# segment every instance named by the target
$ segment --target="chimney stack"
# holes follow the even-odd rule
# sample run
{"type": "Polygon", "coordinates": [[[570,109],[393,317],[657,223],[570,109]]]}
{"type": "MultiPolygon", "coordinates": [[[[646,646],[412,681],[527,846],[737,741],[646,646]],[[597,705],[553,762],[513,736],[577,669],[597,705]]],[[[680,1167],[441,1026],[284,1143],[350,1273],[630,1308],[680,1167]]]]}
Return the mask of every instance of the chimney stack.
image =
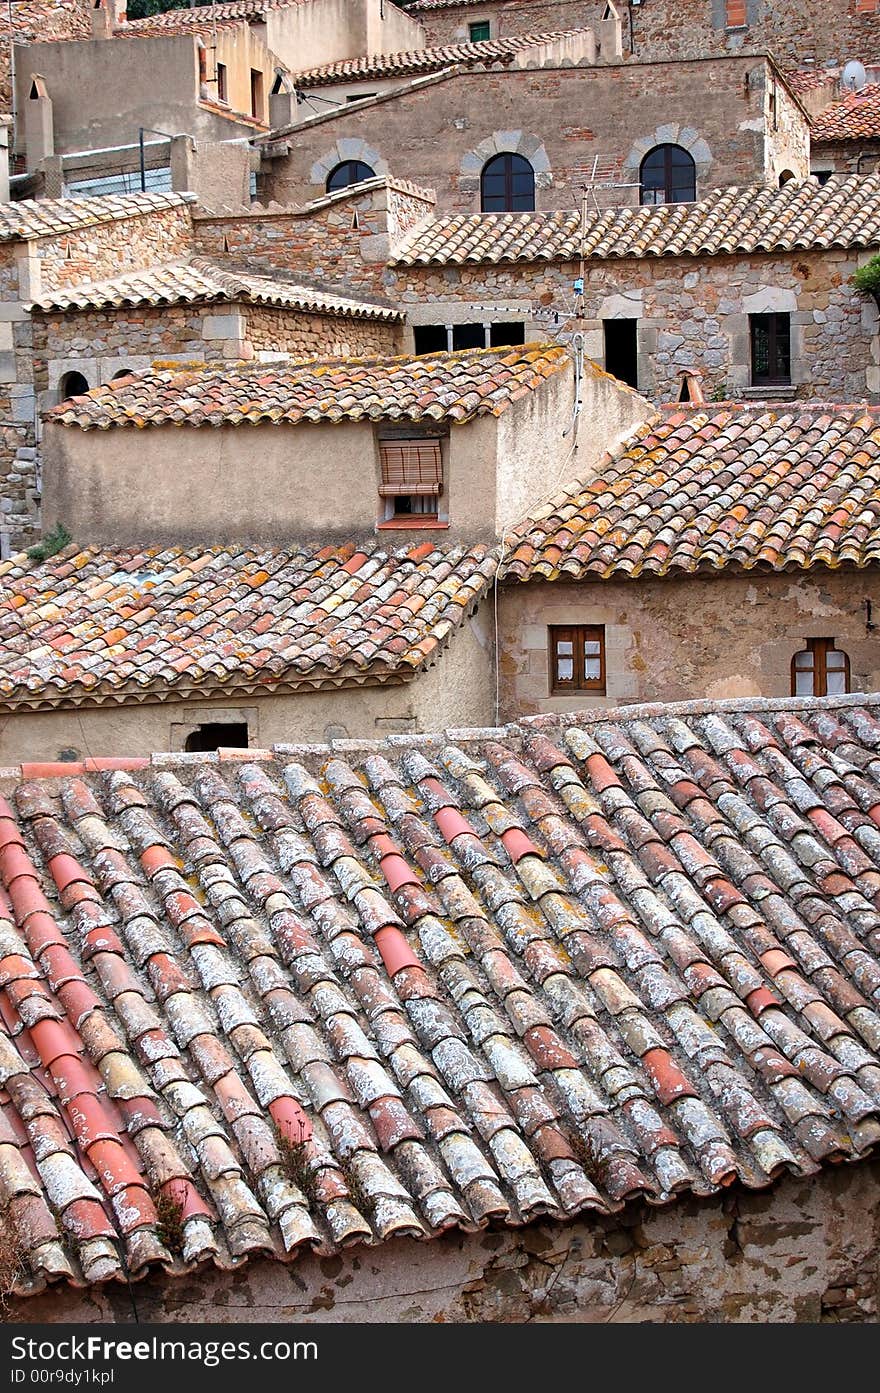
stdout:
{"type": "Polygon", "coordinates": [[[677,374],[680,383],[677,399],[678,403],[693,404],[703,404],[705,400],[702,384],[702,373],[697,369],[682,369],[677,374]]]}

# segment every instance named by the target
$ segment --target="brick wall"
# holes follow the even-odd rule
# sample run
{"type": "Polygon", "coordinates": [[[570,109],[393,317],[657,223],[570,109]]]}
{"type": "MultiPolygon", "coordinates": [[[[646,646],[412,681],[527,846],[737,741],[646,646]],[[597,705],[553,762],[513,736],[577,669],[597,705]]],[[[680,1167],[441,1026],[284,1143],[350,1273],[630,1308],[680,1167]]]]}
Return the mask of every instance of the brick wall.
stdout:
{"type": "MultiPolygon", "coordinates": [[[[848,281],[865,253],[833,251],[794,254],[701,258],[651,258],[588,263],[583,323],[588,357],[604,360],[603,320],[630,317],[638,321],[639,389],[658,400],[674,400],[677,370],[684,367],[702,368],[707,397],[739,396],[750,387],[748,314],[777,311],[792,313],[792,374],[796,395],[802,399],[845,401],[880,400],[878,313],[874,303],[855,293],[848,281]]],[[[533,338],[561,333],[552,324],[553,309],[571,310],[576,264],[396,268],[389,293],[415,323],[444,323],[447,318],[484,320],[493,318],[493,304],[509,319],[518,309],[533,338]],[[547,296],[549,317],[535,318],[532,307],[547,296]]]]}
{"type": "Polygon", "coordinates": [[[586,1214],[567,1224],[535,1224],[519,1230],[498,1229],[467,1235],[451,1232],[425,1245],[414,1240],[392,1240],[368,1251],[358,1246],[333,1257],[303,1254],[290,1264],[255,1259],[225,1274],[206,1266],[183,1278],[154,1273],[127,1289],[114,1282],[82,1293],[64,1285],[31,1299],[11,1303],[9,1321],[132,1322],[132,1302],[141,1321],[214,1321],[219,1313],[238,1322],[404,1322],[452,1321],[620,1323],[876,1322],[880,1236],[880,1161],[833,1167],[808,1179],[788,1177],[766,1192],[746,1192],[738,1187],[711,1199],[680,1198],[662,1209],[633,1204],[611,1217],[586,1214]]]}
{"type": "MultiPolygon", "coordinates": [[[[772,149],[779,134],[785,139],[785,166],[793,159],[797,175],[808,172],[806,124],[792,103],[783,133],[774,132],[765,121],[766,88],[777,80],[766,59],[753,57],[653,65],[627,63],[595,68],[552,68],[463,73],[398,94],[379,104],[301,123],[287,155],[263,163],[267,196],[285,205],[305,202],[323,192],[326,172],[355,149],[396,176],[435,189],[440,208],[475,212],[480,210],[480,172],[486,161],[499,150],[516,151],[530,160],[536,173],[536,205],[539,209],[574,208],[597,157],[603,174],[620,184],[637,183],[641,158],[652,146],[669,141],[684,145],[695,158],[699,189],[764,181],[768,166],[776,167],[772,149]],[[798,119],[802,125],[800,162],[792,152],[791,123],[798,119]]],[[[637,189],[629,186],[601,194],[605,204],[638,203],[637,189]]]]}
{"type": "Polygon", "coordinates": [[[672,701],[755,696],[789,696],[791,659],[809,637],[832,637],[850,656],[853,691],[873,691],[880,687],[880,644],[865,628],[864,598],[870,598],[875,609],[880,601],[880,578],[876,570],[856,573],[819,568],[813,573],[664,577],[569,583],[535,581],[505,584],[501,592],[499,641],[503,721],[530,714],[649,701],[672,701]],[[606,648],[606,695],[550,695],[548,627],[573,624],[604,625],[606,648]]]}

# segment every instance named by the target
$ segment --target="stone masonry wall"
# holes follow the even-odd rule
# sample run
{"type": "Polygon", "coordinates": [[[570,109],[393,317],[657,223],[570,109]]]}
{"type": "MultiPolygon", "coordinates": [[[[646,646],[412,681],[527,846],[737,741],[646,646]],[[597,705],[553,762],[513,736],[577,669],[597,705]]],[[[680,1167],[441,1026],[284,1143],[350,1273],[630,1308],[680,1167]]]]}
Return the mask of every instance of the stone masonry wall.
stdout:
{"type": "Polygon", "coordinates": [[[819,568],[809,573],[668,577],[574,583],[533,581],[502,586],[499,641],[503,720],[539,713],[649,701],[673,701],[757,696],[778,697],[790,695],[791,659],[809,637],[831,637],[850,657],[852,691],[872,691],[880,688],[880,635],[866,628],[865,598],[870,599],[875,611],[880,601],[880,578],[874,570],[859,572],[819,568]],[[605,626],[607,694],[550,695],[548,626],[592,623],[605,626]]]}
{"type": "Polygon", "coordinates": [[[371,1249],[356,1247],[334,1256],[304,1255],[289,1265],[258,1259],[226,1274],[205,1268],[186,1276],[167,1278],[158,1273],[127,1288],[116,1284],[82,1293],[66,1287],[13,1303],[7,1319],[18,1322],[132,1322],[132,1302],[141,1321],[320,1322],[521,1322],[634,1323],[876,1322],[880,1244],[880,1160],[830,1168],[809,1179],[786,1178],[766,1192],[750,1193],[738,1188],[712,1199],[682,1198],[660,1211],[634,1204],[613,1218],[588,1214],[565,1225],[538,1224],[522,1229],[445,1234],[426,1244],[400,1239],[371,1249]]]}
{"type": "Polygon", "coordinates": [[[302,203],[323,192],[327,172],[343,158],[362,158],[375,169],[435,189],[441,210],[480,211],[480,173],[487,160],[500,151],[520,153],[532,163],[536,177],[536,206],[540,209],[575,208],[598,156],[602,177],[619,185],[600,194],[606,204],[637,203],[640,161],[651,147],[670,141],[687,147],[696,164],[698,194],[719,186],[761,182],[778,165],[773,148],[778,135],[783,139],[786,168],[791,160],[799,177],[808,172],[806,122],[792,102],[784,130],[775,132],[765,118],[766,91],[777,84],[775,71],[765,58],[753,56],[701,63],[619,64],[606,66],[465,72],[400,93],[386,100],[300,123],[288,154],[264,163],[266,195],[285,204],[302,203]],[[800,161],[796,156],[789,126],[798,118],[802,125],[800,161]]]}
{"type": "Polygon", "coordinates": [[[426,46],[468,41],[470,24],[489,21],[492,39],[524,33],[547,33],[579,28],[590,28],[602,19],[606,6],[603,0],[523,0],[475,0],[472,4],[454,5],[446,9],[419,11],[417,15],[425,30],[426,46]]]}
{"type": "Polygon", "coordinates": [[[743,14],[741,5],[730,6],[727,0],[647,0],[638,8],[629,7],[632,24],[632,52],[639,61],[671,57],[693,57],[713,53],[770,50],[785,68],[798,69],[811,59],[818,65],[857,57],[867,62],[874,61],[880,49],[880,11],[870,12],[861,0],[800,0],[796,5],[785,0],[745,0],[745,24],[726,22],[743,14]]]}
{"type": "Polygon", "coordinates": [[[255,352],[278,352],[307,356],[364,356],[393,354],[399,350],[400,326],[379,321],[314,314],[292,313],[288,310],[266,306],[247,306],[243,309],[246,327],[246,340],[255,352]]]}
{"type": "Polygon", "coordinates": [[[584,329],[587,355],[601,363],[604,356],[603,320],[627,318],[638,320],[639,390],[658,400],[672,400],[678,391],[676,372],[683,367],[701,368],[707,397],[720,399],[750,391],[749,314],[786,311],[792,315],[792,378],[798,399],[853,401],[880,398],[880,356],[877,306],[854,291],[849,278],[869,253],[830,251],[779,255],[691,258],[651,258],[587,262],[584,323],[559,330],[553,325],[553,311],[571,311],[575,263],[449,267],[395,267],[388,289],[389,296],[407,311],[412,324],[444,323],[452,310],[456,319],[491,320],[495,304],[507,319],[519,309],[531,337],[563,336],[576,326],[584,329]],[[535,313],[542,297],[550,297],[542,315],[535,313]]]}
{"type": "MultiPolygon", "coordinates": [[[[56,237],[45,237],[30,245],[38,262],[40,288],[44,293],[121,274],[126,270],[140,269],[188,254],[192,239],[190,206],[180,205],[151,211],[144,216],[78,229],[56,237]]],[[[36,298],[40,291],[32,286],[29,293],[36,298]]]]}

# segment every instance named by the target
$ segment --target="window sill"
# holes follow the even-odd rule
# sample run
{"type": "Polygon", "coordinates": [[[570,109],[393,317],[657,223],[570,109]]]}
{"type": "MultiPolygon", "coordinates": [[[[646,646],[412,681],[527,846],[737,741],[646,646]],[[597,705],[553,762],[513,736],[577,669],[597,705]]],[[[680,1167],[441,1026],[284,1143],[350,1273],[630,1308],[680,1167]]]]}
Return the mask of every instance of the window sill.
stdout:
{"type": "Polygon", "coordinates": [[[795,399],[798,385],[790,383],[769,383],[754,385],[741,389],[740,395],[746,400],[769,401],[786,401],[795,399]]]}
{"type": "Polygon", "coordinates": [[[394,519],[384,520],[377,524],[377,530],[448,530],[450,522],[428,517],[399,517],[394,519]]]}

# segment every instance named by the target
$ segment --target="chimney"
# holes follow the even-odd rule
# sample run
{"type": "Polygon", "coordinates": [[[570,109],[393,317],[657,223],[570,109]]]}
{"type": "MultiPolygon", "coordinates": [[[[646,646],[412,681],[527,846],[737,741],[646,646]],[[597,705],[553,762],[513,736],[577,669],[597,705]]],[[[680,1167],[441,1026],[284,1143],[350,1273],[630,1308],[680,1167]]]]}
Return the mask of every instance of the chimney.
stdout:
{"type": "Polygon", "coordinates": [[[92,0],[91,17],[92,36],[96,39],[109,39],[113,37],[114,30],[125,24],[127,19],[126,8],[126,0],[92,0]]]}
{"type": "Polygon", "coordinates": [[[679,389],[676,402],[690,404],[703,404],[705,400],[702,384],[702,373],[697,369],[682,369],[677,374],[679,381],[679,389]]]}
{"type": "Polygon", "coordinates": [[[24,123],[26,167],[28,171],[34,170],[46,159],[54,156],[54,124],[52,100],[48,93],[43,77],[38,74],[32,74],[29,81],[24,113],[24,123]]]}

